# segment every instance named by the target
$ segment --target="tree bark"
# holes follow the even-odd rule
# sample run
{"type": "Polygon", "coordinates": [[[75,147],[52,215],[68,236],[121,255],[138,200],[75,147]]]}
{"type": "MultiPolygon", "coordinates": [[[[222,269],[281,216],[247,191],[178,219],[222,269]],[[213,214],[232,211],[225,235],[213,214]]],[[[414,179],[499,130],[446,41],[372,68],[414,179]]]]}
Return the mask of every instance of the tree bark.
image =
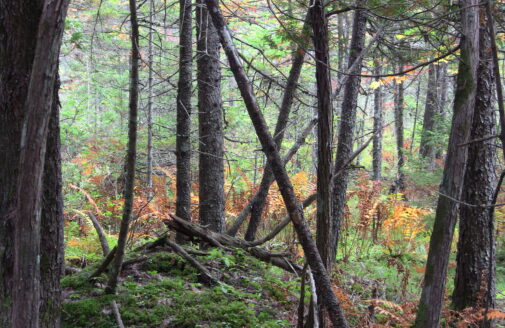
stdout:
{"type": "Polygon", "coordinates": [[[59,328],[61,324],[61,306],[62,300],[60,280],[64,273],[64,224],[60,144],[59,112],[60,106],[58,95],[60,78],[56,77],[53,93],[53,99],[46,150],[43,183],[43,188],[41,222],[41,248],[40,275],[41,283],[40,326],[46,328],[59,328]]]}
{"type": "Polygon", "coordinates": [[[117,246],[110,273],[106,290],[107,293],[115,293],[117,288],[118,280],[123,262],[128,235],[129,227],[133,209],[134,189],[136,156],[137,138],[138,98],[139,70],[138,63],[140,58],[139,47],[139,28],[137,18],[136,0],[130,0],[129,2],[131,21],[131,57],[130,80],[129,105],[128,141],[124,195],[124,205],[117,246]]]}
{"type": "Polygon", "coordinates": [[[221,82],[220,47],[219,38],[209,16],[203,0],[198,0],[196,19],[197,25],[197,70],[198,92],[199,140],[199,219],[201,224],[216,232],[222,232],[224,228],[224,147],[222,113],[221,82]]]}
{"type": "Polygon", "coordinates": [[[434,135],[436,131],[435,129],[436,123],[436,117],[438,113],[438,105],[439,101],[437,83],[437,69],[435,64],[431,64],[429,67],[427,91],[426,95],[424,116],[420,147],[419,151],[421,156],[426,158],[428,161],[432,161],[435,157],[435,147],[434,143],[435,139],[434,135]]]}
{"type": "MultiPolygon", "coordinates": [[[[191,220],[191,214],[190,208],[191,200],[191,145],[190,140],[191,124],[192,64],[192,13],[191,0],[179,0],[180,6],[180,16],[179,20],[180,24],[179,55],[179,77],[177,95],[177,116],[176,139],[176,215],[186,220],[191,220]]],[[[178,243],[185,243],[184,236],[177,235],[176,239],[178,243]]]]}
{"type": "Polygon", "coordinates": [[[318,121],[317,130],[318,141],[317,144],[318,151],[317,166],[317,228],[316,232],[317,236],[316,241],[319,252],[327,270],[331,270],[332,260],[330,256],[331,252],[331,198],[331,164],[332,158],[331,154],[333,115],[331,97],[331,82],[329,61],[328,30],[325,7],[323,1],[319,0],[315,0],[312,6],[312,13],[311,22],[313,30],[313,38],[316,66],[317,100],[318,121]]]}
{"type": "MultiPolygon", "coordinates": [[[[373,180],[380,180],[382,175],[382,124],[383,126],[382,117],[382,87],[378,86],[374,91],[374,126],[373,124],[375,134],[373,138],[372,164],[373,168],[373,180]]],[[[375,68],[374,74],[379,76],[381,71],[378,60],[374,60],[375,68]]],[[[376,81],[381,80],[377,76],[376,81]]]]}
{"type": "MultiPolygon", "coordinates": [[[[366,9],[357,9],[354,14],[353,29],[349,56],[348,67],[351,67],[354,63],[354,70],[351,71],[344,87],[344,94],[342,104],[342,110],[340,119],[337,150],[334,168],[334,172],[340,171],[346,164],[352,153],[354,138],[354,128],[356,121],[356,114],[357,100],[360,82],[360,76],[362,65],[362,58],[360,55],[364,48],[367,18],[366,9]],[[357,58],[359,62],[355,64],[357,58]]],[[[339,239],[340,228],[346,201],[346,194],[349,177],[349,170],[344,170],[340,175],[339,179],[333,186],[332,213],[331,248],[329,256],[334,262],[336,258],[336,251],[339,239]]],[[[359,0],[358,7],[363,8],[367,0],[359,0]]]]}
{"type": "Polygon", "coordinates": [[[226,55],[250,117],[252,121],[261,144],[270,164],[283,198],[308,262],[312,270],[318,293],[323,299],[323,303],[327,309],[334,327],[349,327],[338,300],[332,289],[331,283],[306,221],[299,203],[296,198],[293,187],[287,174],[273,138],[270,134],[266,123],[256,100],[250,81],[246,75],[218,4],[215,0],[206,0],[207,7],[217,30],[226,55]]]}
{"type": "MultiPolygon", "coordinates": [[[[403,170],[405,161],[404,158],[404,118],[403,120],[404,112],[404,85],[403,80],[397,84],[395,99],[395,105],[394,109],[395,125],[396,149],[397,149],[397,175],[395,180],[391,188],[391,193],[404,192],[405,188],[405,175],[403,170]]],[[[400,65],[400,72],[403,68],[403,65],[400,65]]]]}
{"type": "MultiPolygon", "coordinates": [[[[493,259],[494,242],[489,238],[488,228],[492,219],[491,212],[488,208],[480,207],[470,207],[462,205],[460,209],[459,236],[457,255],[457,265],[452,302],[456,309],[462,310],[468,307],[494,307],[494,273],[489,271],[490,263],[493,259]],[[491,275],[491,299],[487,299],[482,293],[483,282],[488,282],[488,275],[491,275]]],[[[475,109],[470,140],[474,140],[495,134],[495,125],[494,108],[492,99],[494,83],[493,64],[490,40],[491,36],[486,21],[485,9],[481,8],[480,40],[480,60],[478,70],[478,76],[475,109]]],[[[473,204],[488,204],[492,202],[496,184],[495,165],[496,148],[494,138],[480,143],[473,143],[468,146],[468,158],[463,190],[462,201],[473,204]]]]}
{"type": "Polygon", "coordinates": [[[148,44],[148,91],[147,114],[147,181],[148,199],[151,199],[153,196],[153,145],[152,141],[153,137],[152,124],[152,116],[153,92],[153,55],[154,57],[153,48],[153,26],[154,4],[154,0],[149,0],[149,21],[148,44]]]}
{"type": "MultiPolygon", "coordinates": [[[[280,151],[292,106],[305,56],[305,47],[308,41],[307,33],[308,34],[310,14],[311,9],[309,9],[302,29],[303,33],[302,38],[302,42],[293,53],[293,59],[291,67],[278,116],[274,134],[274,139],[278,150],[280,151]]],[[[257,230],[261,221],[261,218],[268,194],[269,188],[275,179],[269,165],[267,164],[258,190],[250,203],[251,213],[250,221],[245,236],[246,240],[251,241],[255,239],[257,230]]]]}
{"type": "Polygon", "coordinates": [[[463,183],[467,157],[467,147],[459,147],[458,145],[467,141],[469,137],[474,111],[476,89],[477,69],[479,58],[479,0],[464,0],[460,2],[461,12],[461,29],[462,33],[460,62],[457,80],[457,86],[453,111],[453,118],[443,178],[440,188],[441,195],[438,200],[433,231],[430,240],[430,246],[421,298],[419,303],[415,325],[416,328],[424,327],[429,328],[438,327],[442,307],[449,256],[458,210],[458,203],[443,195],[447,195],[454,199],[460,199],[463,183]]]}

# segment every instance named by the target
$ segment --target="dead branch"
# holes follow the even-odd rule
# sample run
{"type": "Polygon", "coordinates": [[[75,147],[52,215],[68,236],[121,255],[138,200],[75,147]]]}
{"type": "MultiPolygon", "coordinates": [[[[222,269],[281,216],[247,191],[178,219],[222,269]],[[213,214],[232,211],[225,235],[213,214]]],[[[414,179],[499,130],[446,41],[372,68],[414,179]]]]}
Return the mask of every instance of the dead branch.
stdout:
{"type": "Polygon", "coordinates": [[[230,250],[224,246],[229,246],[243,249],[253,256],[265,262],[279,267],[289,272],[298,273],[302,271],[301,267],[284,257],[272,256],[272,254],[265,250],[260,248],[251,246],[251,243],[243,240],[219,233],[213,232],[199,225],[188,222],[170,213],[171,220],[165,220],[164,223],[171,229],[191,237],[195,237],[218,247],[230,250]]]}

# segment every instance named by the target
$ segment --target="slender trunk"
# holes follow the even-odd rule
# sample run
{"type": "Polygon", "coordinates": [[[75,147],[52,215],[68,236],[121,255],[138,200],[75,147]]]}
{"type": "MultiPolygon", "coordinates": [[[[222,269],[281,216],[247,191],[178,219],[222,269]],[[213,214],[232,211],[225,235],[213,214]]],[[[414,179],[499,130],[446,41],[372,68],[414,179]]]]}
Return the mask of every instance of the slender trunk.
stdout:
{"type": "Polygon", "coordinates": [[[424,327],[429,328],[438,327],[441,313],[449,257],[454,230],[458,212],[458,203],[450,199],[460,199],[464,178],[467,155],[467,147],[459,147],[458,145],[467,141],[469,137],[474,110],[476,89],[477,69],[479,58],[479,0],[464,0],[460,2],[461,10],[461,28],[462,34],[460,63],[453,112],[453,118],[446,160],[435,217],[434,227],[430,240],[430,245],[421,298],[419,303],[415,327],[424,327]],[[442,196],[447,195],[452,198],[442,196]]]}
{"type": "Polygon", "coordinates": [[[221,85],[220,45],[218,36],[209,16],[203,0],[198,0],[196,19],[197,25],[197,69],[198,91],[199,133],[199,217],[201,225],[208,226],[210,230],[221,233],[224,229],[224,162],[222,110],[221,85]]]}
{"type": "Polygon", "coordinates": [[[264,151],[270,164],[288,211],[310,267],[313,273],[319,296],[323,298],[323,303],[328,311],[329,315],[334,327],[349,327],[339,302],[332,289],[331,282],[311,234],[309,227],[304,217],[302,209],[295,195],[294,190],[283,164],[273,138],[269,132],[267,125],[255,97],[250,81],[246,75],[218,4],[215,0],[206,0],[207,7],[217,30],[225,52],[248,112],[264,151]]]}
{"type": "MultiPolygon", "coordinates": [[[[391,188],[391,192],[394,193],[400,192],[401,194],[405,189],[405,176],[403,171],[404,165],[404,129],[403,125],[404,107],[404,85],[403,80],[397,84],[397,90],[395,96],[395,105],[394,109],[395,123],[396,149],[397,149],[397,176],[391,188]]],[[[403,68],[403,65],[400,65],[400,72],[403,68]]]]}
{"type": "MultiPolygon", "coordinates": [[[[489,237],[488,228],[492,219],[489,208],[461,206],[460,211],[460,223],[455,284],[452,301],[456,309],[462,310],[468,307],[494,307],[494,277],[492,277],[491,300],[481,296],[483,283],[488,281],[488,275],[494,276],[493,272],[488,272],[493,256],[493,244],[489,237]]],[[[490,41],[491,36],[487,25],[482,21],[486,16],[481,8],[480,43],[480,60],[478,70],[478,77],[475,110],[470,141],[495,134],[495,125],[494,110],[492,101],[494,82],[493,66],[490,41]]],[[[496,178],[495,171],[495,140],[488,140],[481,143],[470,144],[468,148],[468,158],[462,197],[463,201],[474,204],[490,204],[493,200],[496,178]]]]}
{"type": "Polygon", "coordinates": [[[434,134],[436,133],[435,129],[438,104],[439,102],[437,89],[437,69],[435,64],[431,64],[429,67],[427,92],[426,96],[424,117],[420,148],[420,155],[425,158],[430,162],[435,158],[435,148],[434,144],[435,140],[434,134]]]}
{"type": "MultiPolygon", "coordinates": [[[[446,112],[445,108],[447,103],[448,85],[447,67],[447,63],[440,63],[437,70],[437,75],[438,101],[437,108],[438,120],[441,121],[445,120],[446,112]]],[[[443,148],[439,145],[435,145],[435,158],[442,158],[443,148]]],[[[442,131],[442,124],[436,124],[435,127],[438,135],[442,135],[445,131],[442,131]]]]}
{"type": "MultiPolygon", "coordinates": [[[[374,122],[373,129],[374,127],[373,146],[373,157],[372,161],[373,171],[373,180],[380,180],[382,175],[382,127],[383,123],[382,120],[382,87],[378,86],[374,92],[374,122]]],[[[379,76],[381,72],[378,60],[375,60],[375,69],[374,74],[379,76]]],[[[376,81],[381,80],[377,76],[376,81]]]]}
{"type": "MultiPolygon", "coordinates": [[[[342,111],[339,129],[338,141],[334,171],[337,172],[341,170],[352,154],[354,138],[354,128],[356,120],[356,110],[360,79],[359,75],[362,68],[362,60],[359,60],[358,64],[355,65],[344,87],[344,93],[342,105],[342,111]]],[[[346,194],[349,177],[349,170],[344,170],[340,175],[339,180],[335,182],[333,187],[332,214],[333,218],[331,235],[332,236],[330,258],[334,261],[336,257],[336,251],[339,239],[340,228],[346,201],[346,194]]],[[[348,65],[350,68],[352,66],[361,53],[364,47],[366,35],[366,10],[362,9],[357,9],[354,15],[353,30],[348,65]]],[[[362,7],[366,4],[365,0],[358,1],[358,6],[362,7]]]]}
{"type": "MultiPolygon", "coordinates": [[[[180,6],[180,15],[179,64],[179,77],[177,95],[177,111],[176,146],[176,215],[186,220],[191,220],[191,215],[190,207],[191,201],[191,145],[190,141],[191,123],[192,66],[192,13],[191,0],[179,0],[180,6]]],[[[185,237],[179,234],[175,237],[178,243],[185,243],[185,237]]]]}
{"type": "MultiPolygon", "coordinates": [[[[310,16],[310,10],[309,10],[302,29],[303,33],[302,38],[303,44],[298,46],[293,53],[293,60],[291,69],[288,78],[277,120],[274,135],[274,139],[278,150],[280,150],[291,110],[305,56],[305,49],[308,39],[308,32],[309,26],[308,21],[310,16]]],[[[275,179],[268,163],[264,170],[264,174],[259,187],[249,206],[251,209],[251,218],[246,232],[245,239],[251,241],[255,239],[257,230],[261,221],[261,218],[270,186],[275,179]]]]}
{"type": "Polygon", "coordinates": [[[63,229],[64,225],[60,145],[59,111],[60,107],[58,96],[59,84],[59,77],[56,78],[53,94],[53,99],[46,150],[43,183],[43,188],[41,222],[41,248],[40,273],[41,285],[40,326],[44,328],[59,328],[61,325],[61,304],[62,300],[60,280],[64,273],[64,234],[63,229]]]}
{"type": "Polygon", "coordinates": [[[117,246],[110,273],[106,290],[107,293],[116,293],[119,276],[123,262],[128,235],[129,227],[133,209],[134,189],[136,156],[137,136],[138,96],[139,72],[138,62],[140,58],[139,47],[139,28],[137,18],[136,0],[130,0],[129,2],[131,21],[131,57],[130,80],[129,105],[128,142],[124,194],[124,205],[117,246]]]}
{"type": "Polygon", "coordinates": [[[414,119],[412,131],[410,147],[409,149],[410,153],[412,153],[415,141],[415,137],[417,125],[418,118],[419,100],[420,92],[421,80],[420,78],[417,85],[416,98],[416,105],[414,115],[414,119]]]}
{"type": "Polygon", "coordinates": [[[311,21],[313,30],[313,40],[315,52],[316,68],[318,121],[317,130],[318,139],[317,178],[317,237],[316,241],[319,252],[326,268],[330,270],[333,261],[330,257],[331,251],[331,183],[331,154],[333,115],[332,111],[331,92],[331,80],[329,66],[328,27],[326,16],[326,12],[323,1],[319,0],[314,1],[311,21]]]}
{"type": "Polygon", "coordinates": [[[152,126],[152,115],[153,93],[153,20],[154,4],[154,0],[149,0],[149,23],[148,46],[148,91],[147,114],[147,179],[148,199],[151,199],[153,195],[152,191],[153,185],[153,181],[152,177],[153,173],[153,148],[152,141],[153,137],[152,126]]]}

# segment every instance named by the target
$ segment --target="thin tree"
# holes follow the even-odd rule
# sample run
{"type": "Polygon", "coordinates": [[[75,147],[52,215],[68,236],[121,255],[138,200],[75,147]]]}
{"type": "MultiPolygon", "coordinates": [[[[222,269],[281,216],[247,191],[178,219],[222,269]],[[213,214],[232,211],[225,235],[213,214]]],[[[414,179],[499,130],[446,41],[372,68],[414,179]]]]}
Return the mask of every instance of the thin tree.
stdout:
{"type": "Polygon", "coordinates": [[[343,97],[338,136],[338,140],[334,170],[334,176],[338,171],[340,174],[333,187],[332,211],[331,250],[329,257],[335,262],[341,223],[343,217],[346,200],[346,194],[349,177],[349,171],[344,169],[352,153],[354,138],[354,129],[356,121],[356,115],[357,101],[360,82],[360,76],[362,65],[362,58],[361,54],[365,46],[367,16],[365,7],[367,0],[360,0],[357,5],[359,9],[355,9],[353,24],[352,36],[348,62],[348,67],[354,67],[344,86],[344,93],[343,97]]]}
{"type": "MultiPolygon", "coordinates": [[[[373,180],[380,180],[382,175],[382,124],[382,87],[380,84],[374,91],[374,123],[373,125],[375,133],[373,137],[372,163],[373,169],[373,180]]],[[[375,59],[374,63],[375,69],[374,74],[379,76],[381,71],[380,66],[378,59],[375,59]]],[[[381,79],[377,76],[376,80],[378,83],[381,79]]]]}
{"type": "Polygon", "coordinates": [[[153,178],[153,141],[152,118],[153,92],[153,59],[154,55],[153,48],[153,26],[154,4],[154,0],[149,0],[149,21],[148,44],[148,90],[147,113],[147,179],[148,199],[152,198],[153,178]]]}
{"type": "MultiPolygon", "coordinates": [[[[452,301],[456,309],[462,310],[468,307],[494,307],[494,272],[489,272],[490,262],[494,260],[493,255],[494,244],[488,233],[489,226],[493,224],[493,219],[490,209],[485,207],[473,207],[461,205],[460,211],[459,234],[455,282],[452,301]],[[486,286],[492,290],[489,298],[482,295],[483,281],[488,282],[489,275],[491,275],[491,286],[486,286]]],[[[475,110],[470,141],[487,137],[495,133],[495,122],[493,100],[494,77],[491,47],[491,35],[486,21],[485,8],[481,8],[480,43],[480,58],[477,76],[478,76],[475,110]]],[[[467,203],[478,204],[490,204],[493,200],[496,179],[495,170],[495,160],[496,152],[495,141],[491,139],[482,142],[472,143],[468,146],[468,158],[463,190],[462,200],[467,203]]],[[[484,326],[489,326],[489,322],[485,322],[484,326]]]]}
{"type": "Polygon", "coordinates": [[[436,131],[436,120],[438,109],[437,111],[439,100],[437,84],[437,65],[431,64],[428,68],[428,85],[426,95],[424,116],[420,147],[419,151],[421,156],[426,158],[431,163],[435,157],[435,144],[434,146],[435,139],[434,135],[436,131]]]}
{"type": "MultiPolygon", "coordinates": [[[[396,146],[397,152],[397,175],[395,180],[391,188],[391,193],[402,192],[405,190],[405,181],[404,166],[405,162],[404,155],[404,118],[403,120],[404,112],[404,82],[400,80],[400,82],[396,84],[395,102],[394,109],[396,146]]],[[[400,65],[399,71],[403,71],[403,65],[400,65]]]]}
{"type": "Polygon", "coordinates": [[[203,0],[198,0],[196,19],[197,31],[197,65],[198,99],[199,135],[199,214],[200,224],[208,226],[210,230],[221,233],[224,229],[224,149],[222,113],[221,81],[220,48],[219,37],[209,16],[203,0]]]}
{"type": "Polygon", "coordinates": [[[445,283],[452,240],[458,212],[458,202],[453,199],[460,199],[463,185],[467,156],[467,147],[459,147],[461,143],[468,142],[474,111],[476,89],[477,69],[479,62],[479,0],[464,0],[460,2],[461,14],[461,30],[462,34],[460,43],[461,53],[459,60],[459,68],[453,113],[452,123],[447,155],[437,206],[433,230],[430,240],[430,244],[422,293],[418,308],[415,327],[438,328],[445,289],[445,283]]]}
{"type": "Polygon", "coordinates": [[[129,96],[129,110],[128,139],[124,193],[124,205],[118,241],[106,289],[106,293],[115,293],[117,288],[118,280],[123,262],[126,246],[128,236],[129,226],[133,210],[134,186],[136,158],[137,136],[138,98],[139,70],[138,63],[140,58],[139,47],[139,28],[137,18],[136,0],[129,0],[131,27],[131,58],[129,96]]]}
{"type": "Polygon", "coordinates": [[[331,251],[331,228],[332,224],[331,219],[331,164],[332,158],[331,153],[333,114],[331,96],[331,82],[329,60],[328,31],[328,25],[326,17],[326,9],[323,1],[319,0],[314,0],[311,21],[313,32],[313,40],[315,52],[316,68],[317,96],[317,108],[318,118],[317,133],[318,139],[317,146],[318,150],[317,167],[317,237],[316,241],[320,255],[328,271],[331,267],[332,261],[330,257],[331,251]]]}
{"type": "MultiPolygon", "coordinates": [[[[192,69],[192,13],[191,0],[180,0],[179,35],[179,76],[177,94],[176,157],[176,215],[186,220],[190,220],[191,216],[190,208],[191,200],[191,146],[190,139],[191,121],[192,69]]],[[[177,242],[184,242],[185,238],[182,234],[177,234],[177,242]]]]}

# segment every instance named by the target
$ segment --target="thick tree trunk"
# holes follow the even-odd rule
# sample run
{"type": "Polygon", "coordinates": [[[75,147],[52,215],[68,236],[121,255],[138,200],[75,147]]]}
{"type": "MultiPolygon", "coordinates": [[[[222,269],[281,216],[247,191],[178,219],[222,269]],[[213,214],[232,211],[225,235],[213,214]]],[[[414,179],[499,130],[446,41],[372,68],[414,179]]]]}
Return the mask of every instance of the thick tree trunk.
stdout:
{"type": "Polygon", "coordinates": [[[437,84],[437,68],[435,64],[431,64],[429,67],[427,91],[426,95],[424,116],[420,147],[419,151],[421,156],[426,158],[428,161],[432,161],[435,156],[435,148],[434,143],[435,139],[434,135],[436,131],[435,129],[436,123],[436,117],[438,113],[438,108],[439,100],[437,84]]]}
{"type": "Polygon", "coordinates": [[[224,148],[222,114],[221,82],[220,47],[219,38],[209,16],[203,0],[198,0],[196,19],[197,25],[197,70],[198,92],[199,140],[199,219],[201,224],[216,232],[222,232],[224,228],[224,148]]]}
{"type": "Polygon", "coordinates": [[[106,290],[107,293],[115,293],[117,288],[118,280],[123,262],[128,236],[129,226],[133,209],[135,172],[136,158],[137,136],[137,131],[139,80],[139,61],[140,57],[139,48],[139,28],[137,18],[136,0],[130,0],[129,2],[131,21],[131,61],[130,76],[129,109],[128,139],[124,195],[124,204],[122,218],[116,251],[114,257],[106,290]]]}
{"type": "Polygon", "coordinates": [[[328,27],[326,17],[326,12],[323,1],[319,0],[314,0],[311,21],[313,32],[313,40],[315,52],[316,69],[318,121],[317,130],[318,141],[317,176],[317,237],[316,241],[319,252],[326,268],[331,269],[332,260],[330,256],[331,242],[331,163],[332,159],[331,152],[333,118],[331,96],[331,82],[329,62],[328,31],[328,27]]]}
{"type": "MultiPolygon", "coordinates": [[[[488,231],[492,218],[489,208],[481,207],[471,207],[460,205],[460,223],[455,282],[452,301],[456,309],[462,310],[468,307],[494,307],[494,273],[489,271],[490,263],[493,259],[493,244],[488,231]],[[491,299],[482,298],[482,289],[483,283],[488,281],[488,275],[492,275],[491,299]]],[[[487,24],[481,21],[486,18],[485,9],[481,9],[480,42],[480,60],[478,70],[478,77],[475,110],[470,141],[486,137],[495,133],[495,119],[492,99],[494,83],[493,65],[490,41],[491,36],[487,24]]],[[[496,178],[495,171],[496,142],[492,139],[479,143],[471,143],[468,148],[468,158],[462,197],[463,201],[473,204],[488,204],[492,202],[495,189],[496,178]]]]}
{"type": "Polygon", "coordinates": [[[460,2],[461,10],[461,29],[462,33],[460,62],[454,106],[454,111],[446,161],[439,196],[432,235],[430,241],[430,246],[421,298],[419,304],[415,326],[429,328],[438,327],[441,313],[449,257],[454,230],[458,212],[458,203],[450,198],[460,199],[463,185],[467,156],[467,147],[460,147],[459,144],[464,143],[469,139],[474,110],[476,89],[477,69],[479,58],[479,0],[464,0],[460,2]]]}
{"type": "Polygon", "coordinates": [[[40,310],[40,327],[47,328],[59,328],[61,325],[61,307],[62,297],[61,293],[60,280],[64,273],[64,234],[63,230],[64,226],[63,205],[60,145],[59,110],[60,106],[58,96],[59,82],[57,77],[55,82],[46,151],[43,184],[43,188],[41,222],[41,245],[40,276],[41,282],[40,295],[41,299],[40,310]]]}
{"type": "MultiPolygon", "coordinates": [[[[177,99],[177,116],[176,139],[176,215],[186,220],[191,220],[191,215],[190,209],[191,199],[190,195],[191,189],[191,145],[190,141],[191,123],[192,63],[192,13],[191,0],[179,0],[180,6],[180,16],[179,20],[180,24],[179,55],[179,75],[177,99]]],[[[176,239],[178,243],[184,243],[184,236],[177,235],[176,239]]]]}
{"type": "MultiPolygon", "coordinates": [[[[344,94],[342,104],[342,112],[340,117],[340,121],[336,159],[334,167],[334,172],[340,171],[346,164],[352,153],[354,138],[354,128],[356,120],[356,114],[357,100],[360,82],[359,74],[361,73],[362,65],[362,58],[356,65],[355,62],[359,57],[364,47],[367,16],[365,9],[356,9],[354,16],[353,29],[349,56],[348,67],[351,67],[354,63],[354,68],[351,72],[344,87],[344,94]]],[[[346,201],[346,194],[349,177],[349,170],[344,170],[340,175],[339,180],[335,182],[333,189],[332,212],[333,218],[331,236],[331,250],[329,256],[334,262],[336,256],[336,251],[339,239],[340,228],[346,201]]],[[[366,4],[365,0],[358,1],[358,6],[362,7],[366,4]]]]}
{"type": "Polygon", "coordinates": [[[250,82],[246,75],[218,4],[215,0],[206,0],[207,7],[217,30],[226,55],[250,117],[252,121],[261,144],[270,164],[288,211],[310,267],[313,273],[319,296],[323,298],[323,303],[327,309],[331,320],[334,327],[348,327],[347,323],[339,302],[332,289],[331,282],[311,234],[309,227],[303,215],[303,211],[295,196],[293,188],[278,152],[273,138],[269,132],[268,128],[257,102],[250,82]]]}
{"type": "MultiPolygon", "coordinates": [[[[298,82],[305,56],[305,49],[308,39],[307,35],[309,27],[308,21],[310,18],[310,8],[301,31],[303,31],[302,40],[303,44],[299,45],[293,53],[293,59],[291,69],[287,81],[281,105],[278,116],[274,134],[274,139],[278,150],[280,150],[287,125],[297,87],[298,82]]],[[[259,226],[269,189],[275,179],[268,163],[264,170],[264,174],[259,187],[249,206],[251,209],[251,218],[246,232],[245,239],[251,241],[255,239],[257,230],[259,226]]]]}
{"type": "MultiPolygon", "coordinates": [[[[380,180],[382,175],[382,124],[383,126],[382,118],[382,88],[380,85],[374,92],[374,125],[373,148],[372,154],[373,154],[372,162],[373,170],[373,180],[380,180]]],[[[379,63],[376,59],[375,64],[375,69],[374,74],[378,76],[381,73],[379,63]]],[[[376,81],[380,81],[377,76],[376,81]]]]}
{"type": "Polygon", "coordinates": [[[11,327],[11,319],[14,255],[14,230],[15,224],[14,215],[16,207],[16,195],[17,179],[19,172],[19,164],[21,133],[23,122],[24,108],[35,50],[37,34],[37,28],[41,13],[41,8],[30,7],[27,1],[19,1],[1,0],[0,5],[0,164],[0,211],[0,327],[11,327]]]}

